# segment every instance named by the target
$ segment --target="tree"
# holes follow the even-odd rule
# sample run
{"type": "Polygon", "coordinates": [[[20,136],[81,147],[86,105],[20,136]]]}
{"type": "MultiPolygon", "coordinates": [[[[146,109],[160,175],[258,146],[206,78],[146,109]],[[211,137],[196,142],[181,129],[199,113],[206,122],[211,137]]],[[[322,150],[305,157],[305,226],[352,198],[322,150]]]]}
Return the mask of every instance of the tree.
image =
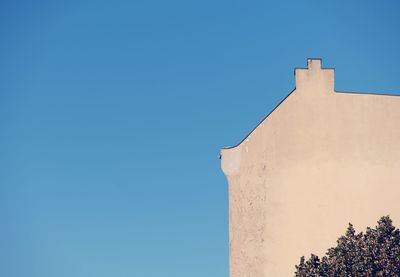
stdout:
{"type": "Polygon", "coordinates": [[[301,257],[299,265],[296,265],[295,277],[299,277],[350,276],[361,276],[365,277],[380,276],[400,276],[400,231],[392,225],[392,221],[388,216],[384,216],[379,221],[375,229],[367,228],[365,233],[356,234],[352,224],[349,224],[346,234],[337,240],[337,246],[329,249],[326,254],[322,259],[312,253],[310,259],[306,261],[304,257],[301,257]]]}

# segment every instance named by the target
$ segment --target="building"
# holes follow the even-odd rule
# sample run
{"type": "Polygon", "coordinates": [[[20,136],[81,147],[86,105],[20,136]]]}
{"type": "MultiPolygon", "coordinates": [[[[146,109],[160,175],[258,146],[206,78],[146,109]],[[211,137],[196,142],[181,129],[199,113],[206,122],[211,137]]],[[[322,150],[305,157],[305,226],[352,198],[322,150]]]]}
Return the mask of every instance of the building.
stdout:
{"type": "Polygon", "coordinates": [[[400,225],[400,96],[381,95],[368,93],[337,92],[334,88],[334,69],[321,68],[321,59],[308,59],[308,67],[295,69],[296,88],[237,146],[222,149],[221,154],[222,169],[227,178],[229,187],[229,205],[230,277],[294,276],[295,266],[303,254],[307,259],[310,254],[324,255],[327,249],[336,245],[337,238],[345,232],[350,221],[358,232],[369,226],[373,227],[381,216],[390,215],[396,226],[400,225]]]}

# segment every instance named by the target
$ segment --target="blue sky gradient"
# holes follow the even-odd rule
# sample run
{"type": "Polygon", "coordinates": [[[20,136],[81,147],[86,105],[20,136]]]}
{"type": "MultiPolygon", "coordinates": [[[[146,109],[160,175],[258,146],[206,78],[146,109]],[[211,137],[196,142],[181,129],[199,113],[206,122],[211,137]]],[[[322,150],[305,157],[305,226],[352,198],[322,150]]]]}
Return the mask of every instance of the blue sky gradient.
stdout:
{"type": "Polygon", "coordinates": [[[237,143],[294,88],[293,67],[305,67],[307,57],[322,57],[324,67],[336,67],[336,90],[400,94],[400,5],[398,1],[123,1],[14,1],[2,0],[0,7],[0,276],[15,277],[166,277],[228,277],[228,216],[227,183],[220,169],[219,148],[237,143]]]}

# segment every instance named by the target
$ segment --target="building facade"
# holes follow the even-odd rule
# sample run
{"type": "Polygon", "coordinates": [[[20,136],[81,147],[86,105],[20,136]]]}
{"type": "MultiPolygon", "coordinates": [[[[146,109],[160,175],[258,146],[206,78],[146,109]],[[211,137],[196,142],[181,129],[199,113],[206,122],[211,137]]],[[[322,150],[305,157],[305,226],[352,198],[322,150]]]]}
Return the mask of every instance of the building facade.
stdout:
{"type": "Polygon", "coordinates": [[[336,245],[337,238],[345,232],[350,221],[358,232],[369,226],[373,227],[381,216],[390,215],[396,226],[400,225],[400,96],[361,93],[339,92],[334,90],[334,69],[322,68],[320,59],[308,59],[308,67],[295,69],[296,87],[238,146],[222,149],[221,154],[222,169],[228,180],[229,198],[230,277],[267,277],[293,276],[300,257],[312,254],[324,255],[328,248],[336,245]]]}

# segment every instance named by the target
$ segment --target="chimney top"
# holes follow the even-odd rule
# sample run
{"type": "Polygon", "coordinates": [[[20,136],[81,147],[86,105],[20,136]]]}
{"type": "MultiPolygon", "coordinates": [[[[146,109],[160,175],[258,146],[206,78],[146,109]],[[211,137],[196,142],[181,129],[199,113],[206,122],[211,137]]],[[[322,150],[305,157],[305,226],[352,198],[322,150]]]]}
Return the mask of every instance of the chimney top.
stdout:
{"type": "Polygon", "coordinates": [[[322,65],[322,59],[320,58],[308,58],[307,61],[307,65],[308,69],[321,69],[322,65]]]}

